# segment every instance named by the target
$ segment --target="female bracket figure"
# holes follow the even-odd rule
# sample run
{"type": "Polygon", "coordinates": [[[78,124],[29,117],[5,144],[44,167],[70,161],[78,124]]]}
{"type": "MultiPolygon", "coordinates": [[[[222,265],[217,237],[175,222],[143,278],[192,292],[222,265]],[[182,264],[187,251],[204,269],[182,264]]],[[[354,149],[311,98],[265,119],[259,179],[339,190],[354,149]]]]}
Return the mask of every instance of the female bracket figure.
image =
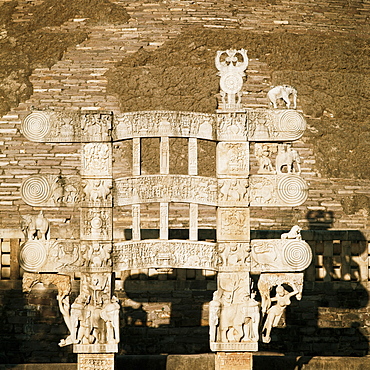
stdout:
{"type": "Polygon", "coordinates": [[[270,335],[272,327],[276,327],[278,324],[283,313],[285,309],[291,302],[290,298],[295,295],[298,294],[298,290],[293,282],[291,285],[293,289],[293,292],[288,292],[282,285],[278,285],[276,289],[276,297],[271,298],[271,302],[276,302],[276,304],[270,307],[267,312],[267,317],[262,330],[262,341],[265,343],[270,343],[271,339],[270,335]]]}

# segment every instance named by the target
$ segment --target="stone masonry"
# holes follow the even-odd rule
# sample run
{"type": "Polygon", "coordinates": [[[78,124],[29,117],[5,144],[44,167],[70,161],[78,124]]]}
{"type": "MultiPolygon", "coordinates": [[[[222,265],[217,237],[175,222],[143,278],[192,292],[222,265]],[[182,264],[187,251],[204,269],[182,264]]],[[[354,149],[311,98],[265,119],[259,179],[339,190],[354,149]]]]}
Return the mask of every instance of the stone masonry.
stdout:
{"type": "MultiPolygon", "coordinates": [[[[366,1],[260,1],[222,1],[114,1],[126,9],[131,18],[127,24],[89,26],[84,19],[71,19],[61,26],[65,30],[83,29],[90,33],[84,43],[68,49],[59,62],[48,68],[35,68],[29,78],[34,88],[31,97],[0,118],[0,242],[1,246],[0,323],[4,329],[0,337],[0,363],[76,361],[69,348],[60,349],[56,343],[66,330],[55,299],[56,293],[53,288],[35,290],[27,296],[22,293],[17,255],[23,235],[20,230],[20,215],[39,212],[38,208],[25,205],[21,200],[20,189],[23,178],[36,174],[76,175],[80,166],[80,145],[67,143],[60,145],[27,142],[20,131],[21,119],[33,109],[104,111],[121,112],[117,97],[108,94],[106,72],[123,58],[137,52],[141,48],[149,52],[156,50],[188,28],[194,26],[209,29],[235,29],[265,33],[282,32],[304,33],[308,28],[320,33],[363,34],[369,31],[370,2],[366,1]]],[[[370,181],[350,178],[324,178],[317,169],[314,149],[308,134],[293,145],[302,158],[302,176],[310,185],[308,200],[301,206],[290,209],[254,208],[251,214],[251,228],[255,238],[280,237],[281,232],[298,223],[304,230],[302,234],[314,250],[315,260],[306,275],[304,300],[292,304],[276,335],[280,340],[265,346],[264,350],[280,350],[286,353],[316,355],[363,355],[368,353],[370,307],[368,302],[369,282],[369,217],[366,209],[358,207],[350,213],[342,198],[370,197],[370,181]]],[[[122,319],[122,353],[196,353],[208,351],[208,304],[216,287],[215,274],[209,271],[181,270],[159,274],[154,270],[131,271],[131,276],[117,276],[116,295],[123,301],[126,296],[142,304],[140,309],[125,308],[122,319]]],[[[251,58],[244,87],[243,104],[253,107],[268,107],[266,94],[272,83],[272,71],[268,64],[251,58]]],[[[47,213],[53,235],[72,235],[79,216],[79,209],[61,211],[56,208],[47,213]]],[[[216,217],[214,207],[199,207],[199,228],[204,230],[205,240],[213,240],[216,217]]],[[[174,204],[170,211],[170,227],[180,234],[189,226],[181,204],[174,204]]],[[[143,227],[150,233],[159,228],[156,205],[148,205],[142,216],[143,227]]],[[[29,18],[28,6],[42,1],[19,1],[14,19],[21,24],[29,18]]],[[[115,217],[122,230],[131,228],[123,206],[115,217]]],[[[251,150],[251,171],[257,171],[257,161],[251,150]]],[[[116,170],[121,171],[123,156],[116,160],[116,170]]],[[[122,154],[129,153],[130,148],[122,147],[122,154]]],[[[76,280],[75,295],[78,289],[76,280]]]]}

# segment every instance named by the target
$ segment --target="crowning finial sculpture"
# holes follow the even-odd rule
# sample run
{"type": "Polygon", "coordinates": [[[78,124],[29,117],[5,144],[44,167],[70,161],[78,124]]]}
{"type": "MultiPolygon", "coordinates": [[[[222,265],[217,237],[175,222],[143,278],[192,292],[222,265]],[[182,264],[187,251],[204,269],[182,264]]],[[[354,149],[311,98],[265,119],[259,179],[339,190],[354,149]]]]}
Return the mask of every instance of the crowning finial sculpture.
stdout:
{"type": "Polygon", "coordinates": [[[243,49],[237,50],[231,49],[224,51],[218,51],[215,60],[216,67],[219,71],[221,92],[222,102],[222,110],[237,110],[241,108],[242,91],[244,72],[248,65],[247,51],[243,49]]]}
{"type": "MultiPolygon", "coordinates": [[[[33,111],[22,121],[22,131],[29,140],[40,142],[81,142],[81,174],[72,176],[52,175],[35,175],[25,179],[21,187],[21,198],[29,205],[44,209],[51,207],[80,207],[80,237],[52,239],[48,236],[49,223],[43,214],[24,217],[22,226],[25,236],[20,255],[20,263],[24,271],[24,290],[29,291],[35,283],[54,284],[58,287],[58,303],[70,335],[60,341],[60,346],[71,345],[77,354],[79,369],[93,370],[97,360],[101,370],[114,370],[114,353],[118,352],[119,334],[119,302],[113,293],[114,287],[113,273],[132,269],[151,268],[166,270],[173,268],[192,268],[218,271],[217,289],[209,306],[210,347],[220,358],[219,369],[229,369],[228,356],[234,353],[233,361],[251,359],[248,353],[258,350],[258,340],[270,341],[271,333],[293,296],[300,300],[303,286],[303,272],[310,264],[312,257],[310,247],[302,240],[299,227],[295,227],[280,239],[262,240],[250,240],[250,206],[275,207],[300,206],[307,198],[307,185],[300,175],[299,157],[291,148],[289,143],[300,138],[305,130],[305,121],[301,114],[292,109],[243,109],[241,102],[243,79],[248,62],[246,50],[217,51],[216,65],[219,70],[222,102],[221,109],[215,114],[161,111],[124,113],[116,115],[102,112],[86,113],[46,111],[33,111]],[[189,240],[169,240],[169,205],[172,201],[189,203],[189,240]],[[140,137],[160,137],[160,174],[141,176],[140,148],[140,137]],[[188,175],[169,174],[169,136],[187,138],[189,142],[188,175]],[[114,141],[133,139],[132,176],[115,178],[112,170],[114,141]],[[216,159],[216,178],[198,176],[197,139],[217,140],[216,159]],[[198,203],[217,207],[217,243],[198,241],[198,203]],[[141,240],[140,204],[159,202],[160,239],[141,240]],[[132,240],[113,239],[113,206],[132,206],[132,240]],[[81,274],[80,293],[70,305],[71,281],[75,273],[81,274]],[[255,154],[259,163],[258,174],[250,174],[250,143],[255,143],[255,154]],[[276,157],[275,172],[271,161],[272,145],[281,146],[281,155],[276,157]],[[251,278],[252,274],[259,277],[257,285],[251,278]],[[262,301],[256,300],[258,289],[262,301]],[[263,332],[258,331],[262,323],[263,332]]],[[[125,304],[138,308],[138,303],[125,299],[125,304]]]]}

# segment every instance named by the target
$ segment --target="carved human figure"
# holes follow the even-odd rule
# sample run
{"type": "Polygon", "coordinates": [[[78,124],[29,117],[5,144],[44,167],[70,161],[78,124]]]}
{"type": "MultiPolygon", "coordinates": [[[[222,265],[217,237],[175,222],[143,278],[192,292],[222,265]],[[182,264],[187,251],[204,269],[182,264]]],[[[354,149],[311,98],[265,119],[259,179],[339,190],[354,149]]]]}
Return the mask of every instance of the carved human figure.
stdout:
{"type": "MultiPolygon", "coordinates": [[[[71,336],[72,343],[76,344],[79,343],[84,344],[88,344],[92,342],[91,334],[91,312],[87,306],[90,301],[91,297],[81,293],[76,299],[74,303],[71,306],[71,336]]],[[[59,345],[61,346],[69,344],[69,343],[62,344],[62,341],[59,345]]]]}
{"type": "Polygon", "coordinates": [[[285,103],[287,108],[289,109],[291,104],[290,97],[291,94],[293,98],[293,109],[296,109],[297,91],[296,89],[291,86],[287,85],[280,85],[270,89],[267,95],[268,98],[275,109],[277,108],[277,105],[278,99],[282,99],[285,103]]]}
{"type": "Polygon", "coordinates": [[[221,301],[220,303],[221,292],[222,291],[218,290],[213,293],[213,298],[209,305],[209,328],[210,342],[216,342],[218,336],[217,334],[221,309],[221,301]]]}
{"type": "Polygon", "coordinates": [[[103,308],[100,313],[101,318],[103,319],[106,325],[106,340],[108,344],[119,343],[120,336],[119,333],[119,314],[120,308],[119,301],[117,297],[113,296],[108,303],[104,304],[103,308]]]}
{"type": "Polygon", "coordinates": [[[259,338],[259,334],[260,310],[260,303],[255,299],[256,295],[256,292],[251,292],[251,296],[246,299],[246,304],[243,305],[242,309],[242,313],[244,317],[244,324],[243,329],[244,335],[242,341],[253,341],[257,342],[259,338]]]}
{"type": "Polygon", "coordinates": [[[276,296],[271,298],[271,302],[276,302],[276,304],[271,306],[267,311],[267,317],[264,324],[262,331],[262,340],[264,343],[268,343],[272,340],[270,336],[272,327],[276,327],[277,326],[284,311],[287,306],[291,304],[290,298],[297,294],[299,292],[293,282],[291,285],[293,289],[293,292],[289,292],[281,285],[276,286],[276,296]]]}
{"type": "Polygon", "coordinates": [[[259,166],[259,168],[258,173],[262,174],[274,172],[270,157],[270,151],[267,145],[262,145],[256,142],[255,147],[255,153],[259,166]]]}

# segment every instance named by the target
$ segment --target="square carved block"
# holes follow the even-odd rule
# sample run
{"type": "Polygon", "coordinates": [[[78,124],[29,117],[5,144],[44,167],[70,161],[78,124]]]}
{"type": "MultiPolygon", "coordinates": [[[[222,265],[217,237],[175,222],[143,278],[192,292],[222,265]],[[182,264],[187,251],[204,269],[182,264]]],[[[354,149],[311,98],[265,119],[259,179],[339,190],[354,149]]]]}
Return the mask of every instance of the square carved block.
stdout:
{"type": "Polygon", "coordinates": [[[249,208],[218,208],[217,213],[217,241],[250,241],[250,212],[249,208]]]}

